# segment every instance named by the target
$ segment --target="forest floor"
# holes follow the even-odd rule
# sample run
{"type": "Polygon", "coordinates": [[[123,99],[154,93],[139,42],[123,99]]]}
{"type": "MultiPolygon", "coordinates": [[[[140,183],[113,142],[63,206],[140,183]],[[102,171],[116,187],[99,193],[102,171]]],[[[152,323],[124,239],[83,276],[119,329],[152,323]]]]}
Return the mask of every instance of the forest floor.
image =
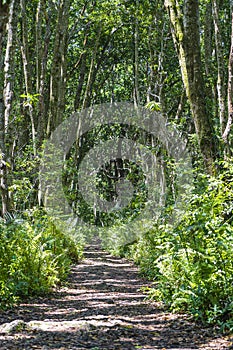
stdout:
{"type": "Polygon", "coordinates": [[[139,276],[137,268],[128,260],[112,256],[100,248],[98,244],[86,247],[84,260],[79,264],[73,267],[68,282],[66,286],[54,292],[48,297],[41,297],[33,300],[25,301],[12,309],[0,313],[0,350],[7,350],[40,349],[47,350],[90,349],[95,350],[114,349],[112,350],[147,349],[173,350],[178,349],[232,349],[232,337],[223,337],[215,333],[213,329],[203,328],[201,324],[195,323],[190,316],[170,313],[159,303],[146,300],[141,288],[149,283],[139,276]]]}

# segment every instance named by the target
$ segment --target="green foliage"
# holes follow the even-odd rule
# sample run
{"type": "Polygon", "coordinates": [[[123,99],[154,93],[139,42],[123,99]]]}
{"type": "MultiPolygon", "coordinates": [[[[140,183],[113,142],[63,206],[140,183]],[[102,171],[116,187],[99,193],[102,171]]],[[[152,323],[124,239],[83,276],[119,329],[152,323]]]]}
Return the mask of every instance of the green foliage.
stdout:
{"type": "Polygon", "coordinates": [[[0,307],[4,307],[8,306],[19,298],[26,296],[48,292],[67,276],[70,267],[73,262],[77,262],[82,257],[82,251],[81,246],[77,245],[71,238],[66,236],[56,229],[54,224],[39,210],[29,212],[25,212],[24,218],[8,220],[8,224],[1,220],[0,225],[0,307]]]}
{"type": "MultiPolygon", "coordinates": [[[[47,291],[65,277],[71,263],[81,256],[81,247],[65,236],[38,210],[29,210],[38,204],[39,179],[38,174],[42,142],[57,125],[58,109],[65,118],[72,112],[93,104],[118,101],[134,101],[135,90],[138,86],[140,104],[166,115],[168,125],[175,123],[180,131],[188,140],[194,167],[203,166],[197,137],[189,106],[185,97],[179,64],[171,36],[169,17],[164,9],[164,1],[80,1],[70,3],[67,50],[56,46],[56,37],[60,38],[59,27],[60,18],[58,1],[42,2],[35,0],[25,4],[26,11],[15,10],[12,64],[5,60],[11,66],[7,79],[5,68],[0,71],[1,84],[8,79],[12,88],[11,109],[6,131],[2,130],[6,154],[1,161],[6,167],[11,210],[15,212],[28,210],[20,220],[9,217],[0,222],[0,304],[4,306],[23,296],[47,291]],[[36,136],[35,144],[31,141],[34,131],[36,136]],[[63,81],[66,86],[64,97],[62,91],[63,81]],[[23,91],[27,86],[31,93],[23,93],[23,91]]],[[[150,136],[137,129],[118,126],[100,126],[83,135],[78,147],[72,147],[64,167],[63,186],[68,202],[75,213],[90,224],[109,227],[104,233],[111,245],[118,245],[122,255],[132,256],[141,267],[142,272],[154,280],[155,286],[150,292],[151,296],[165,301],[175,310],[188,310],[201,319],[214,323],[220,323],[225,330],[233,327],[232,322],[232,174],[229,164],[223,163],[224,174],[214,179],[199,176],[196,185],[196,191],[185,213],[175,227],[168,225],[165,220],[172,214],[172,206],[176,197],[176,173],[166,152],[158,145],[152,147],[150,136]],[[79,188],[78,177],[79,166],[85,155],[101,141],[105,142],[116,137],[126,137],[137,140],[161,158],[164,168],[167,187],[166,209],[158,222],[140,240],[135,234],[134,220],[143,209],[148,198],[143,171],[134,161],[123,160],[124,164],[117,164],[112,174],[111,162],[106,162],[96,175],[96,188],[104,200],[117,202],[118,176],[122,169],[128,168],[123,177],[132,185],[134,193],[132,200],[120,211],[115,207],[111,213],[94,212],[92,206],[86,203],[79,188]],[[130,243],[121,247],[124,241],[130,243]],[[131,232],[127,231],[130,222],[131,232]]],[[[219,73],[223,75],[222,85],[226,87],[227,68],[229,53],[231,23],[228,1],[218,4],[219,25],[221,40],[221,59],[217,61],[216,32],[213,20],[209,21],[207,1],[200,4],[201,44],[207,108],[215,128],[216,138],[222,135],[219,114],[222,108],[218,100],[219,73]],[[221,73],[220,60],[224,67],[221,73]]],[[[92,228],[87,228],[86,236],[93,234],[92,228]]],[[[143,228],[137,226],[137,231],[143,232],[143,228]]],[[[6,49],[3,44],[3,61],[6,49]]],[[[2,4],[11,3],[3,0],[2,4]]]]}
{"type": "Polygon", "coordinates": [[[232,330],[233,326],[233,229],[232,225],[233,219],[233,170],[229,164],[223,163],[224,173],[215,178],[206,178],[207,185],[201,194],[198,186],[199,193],[194,193],[185,213],[175,227],[163,222],[165,215],[169,215],[169,209],[150,231],[145,234],[136,244],[129,246],[125,250],[121,248],[121,252],[133,258],[140,265],[142,273],[154,280],[154,286],[149,291],[149,297],[164,301],[172,310],[177,311],[183,310],[192,313],[196,318],[208,323],[219,325],[223,331],[232,330]]]}
{"type": "Polygon", "coordinates": [[[9,192],[11,196],[12,200],[12,209],[21,212],[25,210],[33,207],[38,202],[37,198],[38,184],[38,169],[40,160],[39,156],[35,156],[33,153],[33,146],[29,143],[20,154],[14,160],[14,167],[13,171],[9,175],[9,192]]]}
{"type": "Polygon", "coordinates": [[[161,109],[161,107],[159,103],[154,101],[150,101],[152,102],[147,103],[145,107],[151,110],[156,111],[160,111],[161,109]]]}
{"type": "Polygon", "coordinates": [[[21,98],[25,98],[25,102],[23,104],[24,107],[31,107],[36,106],[37,102],[38,103],[40,94],[31,94],[27,93],[29,94],[21,94],[20,96],[21,98]]]}
{"type": "Polygon", "coordinates": [[[97,194],[104,200],[113,203],[117,206],[108,212],[98,210],[94,213],[93,206],[88,204],[83,197],[82,192],[79,188],[77,172],[84,158],[88,152],[102,141],[106,141],[116,139],[116,137],[126,137],[133,140],[138,139],[141,144],[150,144],[149,135],[139,128],[134,127],[122,124],[114,124],[112,125],[105,125],[94,128],[83,136],[79,141],[80,147],[78,150],[74,148],[68,154],[63,173],[63,187],[68,200],[76,214],[86,222],[94,224],[98,226],[107,227],[126,222],[137,216],[145,205],[148,193],[145,183],[145,177],[139,163],[126,159],[118,158],[108,161],[100,167],[94,180],[90,177],[90,184],[87,189],[94,199],[97,194]],[[127,182],[125,187],[132,186],[133,194],[131,199],[127,202],[127,198],[124,198],[125,204],[122,209],[116,205],[118,197],[117,189],[122,185],[121,180],[123,179],[127,182]]]}

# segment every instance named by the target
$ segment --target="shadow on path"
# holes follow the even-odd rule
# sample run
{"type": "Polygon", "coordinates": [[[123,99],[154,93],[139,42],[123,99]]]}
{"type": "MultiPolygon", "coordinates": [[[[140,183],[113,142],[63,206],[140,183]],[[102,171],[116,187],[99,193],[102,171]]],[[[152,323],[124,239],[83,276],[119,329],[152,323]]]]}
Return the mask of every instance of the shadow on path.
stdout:
{"type": "Polygon", "coordinates": [[[138,276],[138,269],[130,262],[124,259],[113,257],[100,249],[99,244],[87,246],[85,253],[85,259],[72,269],[67,286],[61,289],[47,298],[41,298],[21,304],[16,308],[0,313],[0,324],[11,322],[19,319],[23,321],[22,325],[10,333],[4,334],[0,332],[0,350],[47,349],[51,350],[86,349],[100,350],[109,349],[123,350],[134,349],[203,349],[207,350],[222,349],[230,349],[230,341],[215,334],[209,329],[203,329],[201,325],[194,323],[191,318],[186,315],[171,314],[165,311],[160,303],[145,301],[145,295],[139,290],[148,283],[138,276]]]}

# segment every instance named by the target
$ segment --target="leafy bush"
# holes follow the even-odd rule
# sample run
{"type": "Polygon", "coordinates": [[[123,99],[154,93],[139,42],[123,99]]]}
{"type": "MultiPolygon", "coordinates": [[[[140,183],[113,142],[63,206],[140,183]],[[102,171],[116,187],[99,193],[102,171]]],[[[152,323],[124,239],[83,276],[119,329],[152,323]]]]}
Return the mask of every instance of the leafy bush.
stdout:
{"type": "Polygon", "coordinates": [[[134,259],[141,267],[142,272],[154,281],[154,287],[149,290],[150,297],[162,300],[174,311],[186,310],[202,321],[220,325],[224,331],[233,329],[233,204],[233,179],[232,168],[215,178],[207,178],[207,186],[203,192],[194,194],[185,213],[181,218],[180,222],[174,226],[164,223],[164,215],[161,221],[156,223],[153,229],[148,232],[135,244],[127,249],[126,254],[134,259]]]}
{"type": "Polygon", "coordinates": [[[82,255],[82,247],[74,242],[75,241],[55,228],[54,224],[38,210],[35,212],[25,214],[23,219],[13,219],[6,223],[2,220],[0,223],[0,307],[6,307],[21,297],[48,292],[51,288],[55,286],[66,277],[72,263],[78,261],[82,255]]]}

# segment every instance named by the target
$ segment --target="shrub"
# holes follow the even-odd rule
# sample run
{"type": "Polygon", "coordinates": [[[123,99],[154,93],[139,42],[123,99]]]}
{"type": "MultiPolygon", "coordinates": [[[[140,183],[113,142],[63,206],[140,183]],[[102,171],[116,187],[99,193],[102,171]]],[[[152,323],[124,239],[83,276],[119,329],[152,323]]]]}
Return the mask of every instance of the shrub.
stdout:
{"type": "Polygon", "coordinates": [[[13,219],[7,223],[0,221],[0,307],[6,307],[19,298],[26,296],[48,292],[60,282],[65,279],[73,262],[77,262],[82,257],[82,246],[75,243],[73,239],[60,232],[48,218],[40,212],[38,212],[29,215],[25,212],[24,218],[18,219],[13,219]]]}
{"type": "Polygon", "coordinates": [[[149,291],[149,296],[164,301],[173,310],[178,311],[182,310],[190,312],[197,318],[205,322],[219,325],[224,331],[233,329],[233,229],[232,225],[233,219],[233,181],[232,170],[230,169],[215,178],[207,178],[207,185],[202,193],[194,193],[186,210],[177,224],[172,226],[164,222],[165,215],[155,224],[153,229],[143,235],[137,243],[127,249],[127,255],[133,258],[140,265],[142,272],[154,281],[154,286],[149,291]]]}

